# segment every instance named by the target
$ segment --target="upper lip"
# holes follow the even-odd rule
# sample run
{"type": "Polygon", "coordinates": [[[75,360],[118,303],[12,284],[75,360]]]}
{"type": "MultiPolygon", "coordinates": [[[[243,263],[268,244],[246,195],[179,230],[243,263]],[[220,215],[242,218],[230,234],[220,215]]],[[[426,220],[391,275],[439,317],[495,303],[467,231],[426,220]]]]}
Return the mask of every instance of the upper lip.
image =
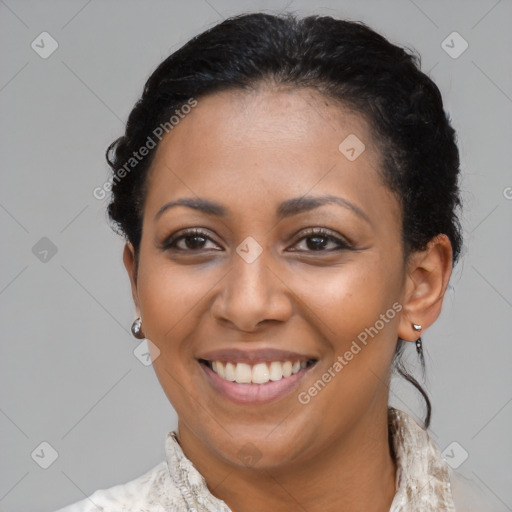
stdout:
{"type": "Polygon", "coordinates": [[[271,348],[267,348],[247,350],[232,348],[221,349],[204,352],[197,358],[209,361],[236,362],[253,364],[270,361],[304,361],[314,360],[318,359],[311,355],[301,354],[296,352],[271,348]]]}

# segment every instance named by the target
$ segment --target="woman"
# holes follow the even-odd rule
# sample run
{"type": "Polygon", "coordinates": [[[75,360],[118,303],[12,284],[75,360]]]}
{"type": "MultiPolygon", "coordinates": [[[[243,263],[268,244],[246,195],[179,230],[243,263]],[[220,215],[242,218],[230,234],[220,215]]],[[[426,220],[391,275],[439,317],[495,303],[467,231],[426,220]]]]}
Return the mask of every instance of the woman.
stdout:
{"type": "Polygon", "coordinates": [[[166,440],[166,460],[137,479],[94,494],[62,511],[290,511],[447,511],[470,510],[461,500],[477,505],[469,490],[452,492],[459,484],[425,429],[404,413],[388,407],[389,381],[394,367],[420,390],[426,400],[428,428],[431,406],[425,393],[400,362],[403,349],[412,344],[423,363],[422,335],[438,318],[450,276],[461,249],[461,233],[457,215],[460,202],[458,186],[459,158],[454,132],[445,113],[438,87],[418,69],[417,59],[362,24],[318,16],[299,19],[291,15],[248,14],[229,19],[198,36],[164,61],[147,81],[142,97],[130,113],[125,134],[110,146],[106,156],[113,171],[109,216],[126,239],[123,260],[130,278],[137,317],[131,329],[137,339],[147,338],[157,376],[178,416],[178,427],[166,440]]]}

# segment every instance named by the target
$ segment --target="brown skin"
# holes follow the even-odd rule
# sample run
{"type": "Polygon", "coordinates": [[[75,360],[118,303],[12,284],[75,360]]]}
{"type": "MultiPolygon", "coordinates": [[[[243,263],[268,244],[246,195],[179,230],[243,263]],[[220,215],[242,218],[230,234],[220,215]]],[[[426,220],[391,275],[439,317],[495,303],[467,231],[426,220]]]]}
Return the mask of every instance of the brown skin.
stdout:
{"type": "Polygon", "coordinates": [[[161,141],[150,172],[138,263],[131,244],[125,244],[124,259],[143,332],[161,351],[153,364],[162,387],[177,413],[180,446],[204,477],[211,491],[235,512],[306,510],[310,512],[343,510],[373,512],[388,511],[394,495],[396,467],[388,445],[387,410],[390,371],[398,337],[412,341],[417,338],[412,322],[428,327],[438,318],[453,264],[449,239],[442,234],[433,239],[426,250],[412,254],[405,265],[401,239],[401,211],[397,200],[378,174],[381,158],[364,119],[314,91],[262,87],[253,92],[222,92],[200,99],[197,107],[161,141]],[[202,351],[232,347],[247,349],[272,347],[315,356],[318,360],[297,390],[273,403],[237,405],[213,390],[196,358],[202,351]],[[323,375],[364,329],[371,326],[397,301],[403,308],[306,406],[296,398],[323,375]],[[368,220],[334,203],[278,221],[275,212],[282,200],[307,195],[331,194],[346,199],[363,211],[368,220]],[[155,221],[157,210],[168,201],[195,196],[221,202],[231,212],[225,219],[181,206],[168,210],[155,221]],[[325,249],[302,233],[305,228],[323,227],[352,242],[356,250],[335,250],[337,243],[325,239],[325,249]],[[161,249],[162,242],[174,232],[199,227],[212,239],[180,239],[177,250],[161,249]],[[366,144],[366,149],[353,163],[340,153],[337,146],[352,132],[366,144]],[[264,252],[248,265],[235,250],[248,235],[257,240],[264,252]],[[249,442],[257,448],[260,458],[248,466],[241,459],[249,442]]]}

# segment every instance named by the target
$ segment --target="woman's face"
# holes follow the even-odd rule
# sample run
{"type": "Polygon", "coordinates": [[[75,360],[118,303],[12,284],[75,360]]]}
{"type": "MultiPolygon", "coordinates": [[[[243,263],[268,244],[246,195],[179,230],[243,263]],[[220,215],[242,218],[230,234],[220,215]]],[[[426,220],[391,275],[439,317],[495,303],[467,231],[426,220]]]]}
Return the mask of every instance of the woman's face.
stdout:
{"type": "MultiPolygon", "coordinates": [[[[389,373],[396,345],[405,278],[401,237],[401,213],[397,200],[378,175],[381,158],[364,119],[310,90],[261,89],[256,92],[222,92],[204,98],[160,143],[149,176],[138,267],[132,284],[145,335],[160,351],[153,364],[161,385],[178,414],[180,436],[185,436],[225,463],[269,467],[306,460],[367,423],[387,406],[389,373]],[[191,205],[169,205],[187,199],[191,205]],[[326,196],[336,198],[329,202],[320,199],[326,196]]],[[[135,275],[129,245],[124,256],[130,274],[135,275]]]]}

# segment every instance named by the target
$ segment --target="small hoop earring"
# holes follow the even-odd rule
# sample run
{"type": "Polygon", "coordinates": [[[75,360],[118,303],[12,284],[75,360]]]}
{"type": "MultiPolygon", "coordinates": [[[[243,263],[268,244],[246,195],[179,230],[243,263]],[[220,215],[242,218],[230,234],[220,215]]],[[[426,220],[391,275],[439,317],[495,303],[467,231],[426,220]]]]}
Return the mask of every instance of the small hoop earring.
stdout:
{"type": "Polygon", "coordinates": [[[142,323],[141,317],[139,317],[132,323],[131,330],[132,334],[135,338],[140,339],[144,339],[144,336],[141,329],[142,323]]]}

